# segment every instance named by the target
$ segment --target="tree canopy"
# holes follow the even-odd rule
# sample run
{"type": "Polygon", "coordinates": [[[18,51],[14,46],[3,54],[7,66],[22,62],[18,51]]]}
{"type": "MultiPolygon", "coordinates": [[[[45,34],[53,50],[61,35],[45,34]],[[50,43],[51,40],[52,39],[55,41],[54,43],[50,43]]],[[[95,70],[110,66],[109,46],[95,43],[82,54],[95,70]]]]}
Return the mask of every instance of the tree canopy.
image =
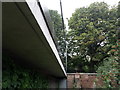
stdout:
{"type": "Polygon", "coordinates": [[[59,56],[60,55],[64,65],[65,63],[65,30],[64,32],[63,28],[62,24],[63,26],[62,22],[62,18],[60,14],[59,14],[57,10],[49,10],[52,22],[52,24],[54,28],[55,35],[56,39],[57,43],[56,41],[57,45],[56,44],[57,47],[59,52],[59,56]]]}
{"type": "Polygon", "coordinates": [[[76,9],[72,16],[68,21],[69,29],[71,29],[67,32],[66,33],[67,35],[65,40],[64,34],[62,28],[62,20],[60,16],[57,11],[52,10],[50,11],[53,22],[54,27],[57,38],[63,59],[65,62],[65,50],[66,48],[64,42],[66,39],[67,51],[67,56],[68,60],[67,65],[67,72],[79,72],[86,73],[97,72],[97,76],[103,80],[104,84],[105,85],[99,87],[102,88],[100,87],[107,88],[114,88],[119,86],[120,80],[119,74],[120,70],[120,65],[119,61],[120,57],[119,52],[120,54],[120,1],[117,8],[115,5],[110,8],[106,3],[102,2],[96,2],[87,7],[83,7],[76,9]]]}
{"type": "MultiPolygon", "coordinates": [[[[68,62],[68,67],[71,67],[75,69],[74,70],[77,68],[77,71],[84,72],[96,72],[97,69],[101,62],[103,62],[105,58],[109,57],[112,52],[111,53],[111,49],[113,45],[113,43],[116,43],[116,32],[118,27],[117,26],[117,7],[113,6],[115,7],[109,8],[109,7],[106,3],[102,2],[94,2],[96,3],[92,3],[89,7],[84,7],[76,9],[76,10],[72,15],[72,16],[69,21],[69,26],[70,30],[68,33],[68,39],[69,45],[68,56],[70,60],[68,62]]],[[[73,72],[73,70],[70,69],[72,68],[69,68],[70,73],[71,71],[73,72]]]]}

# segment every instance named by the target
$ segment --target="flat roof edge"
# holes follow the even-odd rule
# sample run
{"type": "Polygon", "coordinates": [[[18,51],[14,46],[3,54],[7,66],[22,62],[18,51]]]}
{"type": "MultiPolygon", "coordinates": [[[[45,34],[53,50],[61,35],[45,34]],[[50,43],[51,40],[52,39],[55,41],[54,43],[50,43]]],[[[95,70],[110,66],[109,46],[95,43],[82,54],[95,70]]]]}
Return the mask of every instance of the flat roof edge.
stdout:
{"type": "Polygon", "coordinates": [[[45,21],[39,6],[38,7],[38,3],[37,0],[32,0],[32,2],[31,2],[28,0],[26,0],[26,2],[29,7],[35,18],[43,33],[51,48],[56,57],[59,64],[66,78],[67,75],[64,67],[63,66],[62,62],[58,53],[57,49],[51,36],[45,21]]]}

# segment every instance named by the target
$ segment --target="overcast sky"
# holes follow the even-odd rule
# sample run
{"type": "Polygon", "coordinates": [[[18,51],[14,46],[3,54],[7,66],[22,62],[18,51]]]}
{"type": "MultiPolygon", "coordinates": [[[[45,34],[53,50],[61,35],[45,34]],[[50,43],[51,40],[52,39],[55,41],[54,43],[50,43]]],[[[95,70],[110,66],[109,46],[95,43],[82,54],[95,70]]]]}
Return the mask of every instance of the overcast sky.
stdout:
{"type": "MultiPolygon", "coordinates": [[[[74,12],[76,8],[79,8],[85,6],[86,7],[90,5],[91,3],[96,2],[103,2],[103,1],[107,3],[107,4],[111,6],[116,5],[117,5],[120,0],[61,0],[62,1],[63,13],[65,23],[67,23],[67,22],[66,18],[70,18],[71,17],[73,12],[74,12]]],[[[59,14],[60,12],[60,3],[59,5],[60,0],[45,0],[43,0],[47,2],[45,3],[46,5],[49,9],[58,10],[59,14]]]]}

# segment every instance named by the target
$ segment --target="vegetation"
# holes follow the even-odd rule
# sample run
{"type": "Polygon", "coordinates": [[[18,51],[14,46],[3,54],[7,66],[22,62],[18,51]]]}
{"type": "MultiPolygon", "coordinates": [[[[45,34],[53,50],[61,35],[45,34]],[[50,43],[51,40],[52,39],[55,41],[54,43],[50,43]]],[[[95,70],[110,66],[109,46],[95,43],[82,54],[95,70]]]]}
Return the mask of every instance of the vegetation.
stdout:
{"type": "MultiPolygon", "coordinates": [[[[105,58],[110,57],[110,52],[115,42],[116,44],[116,32],[118,27],[117,26],[117,7],[113,7],[110,9],[106,3],[102,2],[94,2],[96,3],[92,3],[89,7],[85,8],[86,7],[76,9],[69,21],[69,28],[71,29],[68,33],[68,38],[69,46],[68,57],[70,58],[69,62],[68,67],[77,68],[77,71],[82,72],[96,72],[96,69],[97,71],[99,65],[103,62],[105,58]]],[[[69,70],[71,71],[70,68],[69,70]]]]}
{"type": "Polygon", "coordinates": [[[5,89],[14,88],[48,88],[48,80],[44,77],[36,70],[34,70],[28,69],[24,67],[19,64],[16,64],[12,58],[7,55],[4,54],[3,57],[3,63],[2,67],[3,65],[2,80],[2,88],[7,88],[5,89]]]}
{"type": "Polygon", "coordinates": [[[119,62],[120,58],[120,54],[119,56],[120,52],[120,35],[119,37],[120,33],[119,30],[120,22],[119,20],[120,16],[119,11],[120,13],[120,3],[119,1],[118,8],[118,17],[117,15],[118,19],[118,25],[115,27],[119,26],[118,27],[116,34],[116,40],[115,38],[116,43],[110,43],[112,44],[112,48],[110,52],[111,52],[109,57],[105,58],[102,64],[101,63],[101,67],[100,65],[97,71],[98,75],[98,77],[99,77],[104,81],[104,85],[101,87],[106,88],[117,88],[115,87],[120,88],[119,84],[120,86],[120,75],[119,77],[120,71],[120,62],[119,64],[120,60],[119,62]]]}
{"type": "MultiPolygon", "coordinates": [[[[115,47],[114,45],[111,50],[111,52],[115,55],[111,55],[111,56],[104,59],[103,63],[99,66],[97,71],[98,75],[98,77],[102,79],[104,81],[104,85],[101,87],[106,88],[112,88],[119,87],[120,81],[120,76],[119,78],[120,71],[119,67],[120,69],[119,63],[118,50],[120,50],[119,44],[118,46],[117,43],[115,47]]],[[[100,87],[102,86],[97,86],[100,87]]]]}
{"type": "Polygon", "coordinates": [[[69,28],[71,29],[68,33],[69,50],[68,54],[69,60],[68,62],[69,72],[76,72],[74,71],[83,72],[97,72],[98,74],[98,76],[102,77],[102,78],[104,82],[104,86],[101,87],[105,87],[110,88],[117,87],[119,87],[118,86],[120,82],[119,74],[120,72],[119,67],[120,69],[119,62],[119,57],[118,57],[120,49],[119,48],[119,42],[118,38],[120,38],[118,33],[119,33],[118,29],[119,25],[119,11],[118,11],[120,7],[119,6],[117,11],[117,7],[113,6],[115,7],[109,8],[109,7],[106,3],[102,2],[94,2],[96,3],[92,3],[89,7],[85,8],[86,7],[76,9],[69,21],[69,28]]]}
{"type": "MultiPolygon", "coordinates": [[[[68,46],[67,54],[68,60],[68,72],[87,72],[85,73],[92,72],[97,72],[99,78],[103,79],[104,85],[102,86],[98,86],[96,87],[108,88],[112,88],[119,87],[120,83],[120,75],[119,77],[120,71],[120,42],[120,1],[118,7],[114,6],[110,8],[106,3],[102,2],[94,2],[96,3],[92,3],[89,7],[84,7],[76,9],[76,10],[72,15],[72,17],[68,20],[70,31],[66,32],[67,36],[65,37],[67,37],[66,41],[68,46]]],[[[44,77],[40,75],[40,73],[35,70],[30,70],[23,68],[15,63],[13,59],[7,56],[3,56],[3,80],[2,87],[5,88],[48,88],[48,82],[44,77]]],[[[65,60],[65,48],[66,50],[65,44],[65,40],[64,33],[62,25],[62,20],[60,15],[57,11],[51,10],[50,9],[50,13],[56,36],[57,36],[57,42],[59,46],[58,48],[60,51],[59,53],[63,60],[65,60]]]]}
{"type": "Polygon", "coordinates": [[[64,65],[65,67],[65,60],[64,62],[65,56],[65,31],[63,29],[62,22],[62,18],[60,14],[59,14],[57,10],[49,10],[52,22],[52,24],[54,28],[54,32],[56,39],[57,42],[55,43],[59,44],[57,46],[59,52],[59,56],[60,55],[64,65]]]}
{"type": "MultiPolygon", "coordinates": [[[[76,10],[72,15],[72,17],[68,20],[70,30],[67,33],[68,55],[67,53],[68,59],[68,72],[97,72],[99,77],[104,81],[104,86],[101,87],[105,88],[111,88],[118,87],[120,83],[120,76],[119,78],[120,68],[119,62],[120,56],[119,57],[120,49],[120,33],[119,29],[120,25],[120,6],[116,7],[117,6],[113,6],[110,8],[106,3],[102,2],[94,2],[96,3],[92,3],[89,7],[84,7],[76,9],[76,10]]],[[[59,25],[55,24],[56,20],[54,22],[56,33],[58,37],[62,34],[58,31],[62,29],[57,30],[58,26],[59,25]]],[[[62,42],[58,42],[61,44],[59,44],[65,51],[65,46],[62,45],[62,42]]],[[[52,19],[58,18],[57,15],[56,17],[52,17],[52,19]]],[[[61,40],[62,39],[58,39],[59,40],[57,41],[61,40]]],[[[59,23],[59,24],[63,25],[60,23],[59,23]]],[[[60,20],[60,15],[59,18],[60,20]]]]}

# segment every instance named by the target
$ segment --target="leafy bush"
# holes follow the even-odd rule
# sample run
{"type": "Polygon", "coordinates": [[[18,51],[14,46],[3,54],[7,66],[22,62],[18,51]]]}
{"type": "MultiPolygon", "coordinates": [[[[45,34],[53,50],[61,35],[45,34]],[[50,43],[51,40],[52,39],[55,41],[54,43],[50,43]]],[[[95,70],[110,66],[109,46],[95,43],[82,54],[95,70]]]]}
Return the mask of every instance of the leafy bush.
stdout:
{"type": "MultiPolygon", "coordinates": [[[[118,45],[114,46],[116,45],[112,46],[112,48],[110,52],[111,54],[111,56],[104,59],[103,63],[99,67],[97,71],[98,75],[98,77],[102,79],[104,84],[103,86],[99,86],[99,87],[108,88],[119,88],[120,82],[120,77],[119,76],[120,72],[119,59],[120,59],[118,53],[119,55],[120,49],[119,50],[120,46],[120,45],[118,45]]],[[[119,44],[119,41],[118,42],[119,44]]]]}
{"type": "Polygon", "coordinates": [[[33,70],[25,68],[24,67],[19,65],[15,63],[13,59],[5,55],[3,55],[3,71],[2,75],[3,73],[2,82],[2,88],[48,88],[48,80],[44,78],[46,77],[41,76],[41,75],[37,70],[33,70]]]}

